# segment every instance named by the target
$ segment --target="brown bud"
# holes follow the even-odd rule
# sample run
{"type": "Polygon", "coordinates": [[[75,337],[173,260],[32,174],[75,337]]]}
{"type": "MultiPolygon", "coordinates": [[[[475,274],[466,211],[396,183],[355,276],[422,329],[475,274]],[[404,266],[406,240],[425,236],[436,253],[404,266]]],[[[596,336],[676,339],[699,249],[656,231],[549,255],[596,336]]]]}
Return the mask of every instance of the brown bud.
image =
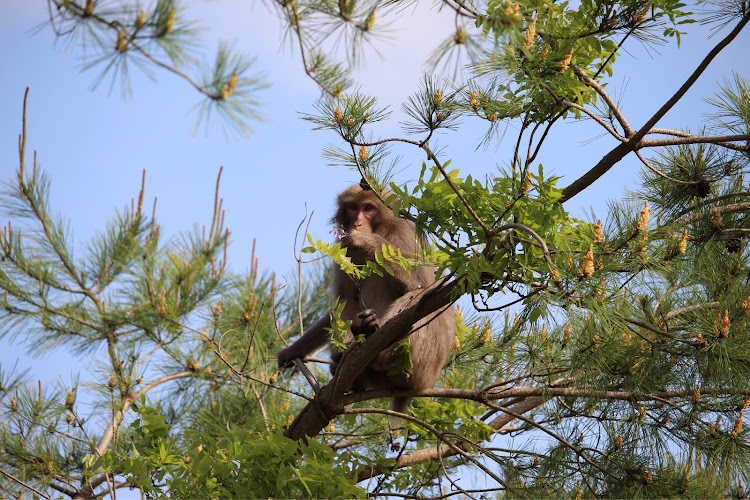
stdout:
{"type": "Polygon", "coordinates": [[[480,340],[483,344],[485,344],[492,341],[491,331],[491,327],[488,323],[483,330],[482,333],[480,340]]]}
{"type": "Polygon", "coordinates": [[[519,4],[516,2],[512,2],[508,0],[505,12],[508,17],[510,22],[514,24],[520,22],[521,18],[519,4]]]}
{"type": "Polygon", "coordinates": [[[176,19],[176,15],[177,13],[174,5],[169,12],[167,18],[164,29],[165,34],[170,32],[173,30],[176,19]]]}
{"type": "Polygon", "coordinates": [[[733,430],[731,434],[732,439],[738,438],[737,437],[741,431],[742,427],[742,413],[740,413],[736,421],[735,422],[733,430]]]}
{"type": "Polygon", "coordinates": [[[640,11],[633,14],[632,18],[632,22],[635,24],[639,23],[645,20],[647,17],[649,11],[652,7],[653,6],[649,3],[640,11]]]}
{"type": "Polygon", "coordinates": [[[529,50],[533,45],[536,35],[536,25],[538,17],[538,13],[536,13],[531,23],[527,29],[524,35],[523,45],[522,45],[525,50],[529,50]]]}
{"type": "Polygon", "coordinates": [[[116,46],[116,50],[122,53],[126,51],[128,46],[128,42],[125,36],[122,32],[118,30],[116,46]]]}
{"type": "Polygon", "coordinates": [[[475,108],[479,106],[479,104],[477,96],[477,91],[475,88],[472,92],[470,99],[470,105],[475,108]]]}
{"type": "Polygon", "coordinates": [[[191,355],[188,359],[186,363],[186,367],[189,371],[194,372],[195,372],[200,368],[200,364],[199,362],[194,360],[193,356],[191,355]]]}
{"type": "Polygon", "coordinates": [[[594,243],[597,244],[602,244],[604,243],[603,232],[603,228],[602,224],[601,219],[598,219],[596,226],[595,224],[594,233],[594,243]]]}
{"type": "Polygon", "coordinates": [[[594,271],[593,244],[591,244],[584,258],[584,262],[582,264],[579,268],[578,272],[579,276],[585,277],[589,277],[593,275],[594,271]]]}
{"type": "Polygon", "coordinates": [[[560,60],[560,72],[563,73],[567,70],[570,64],[574,50],[572,47],[569,52],[560,60]]]}
{"type": "Polygon", "coordinates": [[[728,314],[728,310],[725,311],[723,318],[719,326],[719,335],[721,338],[725,338],[729,336],[730,320],[728,314]]]}
{"type": "Polygon", "coordinates": [[[554,266],[551,273],[552,280],[556,283],[559,283],[561,280],[561,276],[558,270],[557,266],[554,266]]]}
{"type": "Polygon", "coordinates": [[[650,212],[648,205],[648,201],[646,199],[643,210],[640,213],[640,215],[636,227],[637,231],[645,231],[647,228],[649,220],[650,212]]]}
{"type": "Polygon", "coordinates": [[[460,25],[456,28],[456,32],[454,36],[454,42],[459,45],[464,43],[465,42],[466,34],[462,26],[460,25]]]}
{"type": "Polygon", "coordinates": [[[680,254],[684,254],[686,250],[687,246],[687,242],[691,239],[690,238],[685,227],[683,230],[683,235],[678,245],[678,253],[680,254]]]}
{"type": "Polygon", "coordinates": [[[164,316],[167,314],[166,299],[166,291],[164,291],[161,295],[158,300],[157,311],[159,315],[164,316]]]}
{"type": "Polygon", "coordinates": [[[358,156],[360,161],[364,163],[367,160],[368,156],[368,150],[367,146],[361,146],[358,156]]]}
{"type": "Polygon", "coordinates": [[[238,74],[236,70],[232,74],[224,87],[219,97],[223,100],[228,98],[233,92],[235,90],[238,78],[238,74]]]}
{"type": "Polygon", "coordinates": [[[723,223],[722,219],[721,214],[717,207],[713,212],[712,221],[712,226],[717,229],[721,229],[723,227],[723,223]]]}
{"type": "Polygon", "coordinates": [[[530,172],[527,171],[522,186],[521,191],[524,196],[527,194],[531,186],[531,176],[530,172]]]}
{"type": "Polygon", "coordinates": [[[365,23],[364,27],[364,31],[368,31],[371,30],[374,24],[375,20],[375,10],[373,10],[368,17],[365,23]]]}
{"type": "Polygon", "coordinates": [[[147,19],[145,10],[141,9],[136,19],[136,26],[139,27],[145,25],[147,19]]]}

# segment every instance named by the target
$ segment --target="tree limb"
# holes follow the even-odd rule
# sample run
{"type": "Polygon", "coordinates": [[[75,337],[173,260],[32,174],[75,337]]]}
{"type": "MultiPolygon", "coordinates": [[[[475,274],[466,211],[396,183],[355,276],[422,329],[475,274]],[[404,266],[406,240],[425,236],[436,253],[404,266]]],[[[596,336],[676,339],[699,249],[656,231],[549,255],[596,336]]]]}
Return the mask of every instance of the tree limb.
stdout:
{"type": "Polygon", "coordinates": [[[696,69],[672,97],[632,136],[624,143],[618,145],[603,157],[595,166],[564,189],[560,202],[566,202],[589,186],[605,173],[629,153],[637,148],[642,139],[653,127],[684,95],[697,80],[716,56],[737,37],[744,27],[750,20],[750,12],[744,16],[733,30],[711,50],[696,69]]]}

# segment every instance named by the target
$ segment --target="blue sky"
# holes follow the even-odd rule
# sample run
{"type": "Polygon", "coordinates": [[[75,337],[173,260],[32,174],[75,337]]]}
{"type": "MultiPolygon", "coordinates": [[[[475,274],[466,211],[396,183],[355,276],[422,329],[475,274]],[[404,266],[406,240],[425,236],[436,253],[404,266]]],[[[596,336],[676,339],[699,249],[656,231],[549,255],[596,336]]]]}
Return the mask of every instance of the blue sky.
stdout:
{"type": "MultiPolygon", "coordinates": [[[[27,150],[38,150],[40,163],[52,179],[52,207],[67,218],[80,256],[87,239],[104,225],[115,209],[124,207],[139,191],[142,170],[147,169],[146,200],[158,196],[157,216],[167,237],[210,221],[214,184],[219,167],[224,166],[222,186],[227,226],[231,229],[230,265],[236,272],[249,268],[252,242],[256,237],[260,268],[292,279],[295,268],[293,235],[308,210],[316,212],[310,230],[314,238],[327,239],[335,194],[360,178],[344,168],[326,166],[320,151],[336,138],[330,133],[311,130],[298,113],[311,112],[319,91],[305,76],[298,55],[283,46],[278,23],[262,3],[237,0],[193,1],[187,16],[200,20],[211,54],[219,38],[230,41],[256,59],[272,86],[261,95],[265,122],[254,125],[255,135],[249,140],[229,141],[217,130],[192,134],[197,115],[190,110],[201,99],[188,84],[166,73],[158,73],[156,82],[133,70],[133,96],[123,101],[118,86],[110,93],[108,82],[91,91],[96,72],[81,72],[82,52],[75,46],[67,48],[57,42],[48,28],[32,36],[31,30],[47,19],[45,0],[5,1],[0,4],[0,181],[8,181],[18,165],[17,147],[24,89],[30,86],[27,150]]],[[[394,39],[379,46],[382,56],[366,52],[366,63],[356,75],[365,93],[376,95],[394,111],[391,120],[379,129],[381,136],[400,136],[400,105],[416,88],[432,48],[450,31],[453,19],[409,10],[403,12],[394,39]]],[[[652,58],[637,42],[622,56],[608,90],[622,97],[623,110],[631,124],[637,127],[668,99],[726,31],[708,41],[706,29],[693,25],[678,51],[675,44],[658,48],[663,57],[652,58]]],[[[601,133],[589,123],[558,126],[540,158],[547,174],[561,175],[565,186],[588,169],[615,144],[607,137],[589,142],[601,133]]],[[[716,83],[735,71],[748,79],[750,34],[745,31],[712,65],[683,101],[657,125],[663,127],[700,129],[702,114],[710,108],[700,99],[711,96],[716,83]]],[[[475,151],[483,130],[471,125],[461,133],[442,136],[439,141],[455,169],[481,176],[507,163],[507,147],[475,151]]],[[[603,218],[607,199],[620,197],[626,187],[634,188],[639,163],[629,157],[565,207],[580,217],[591,209],[603,218]]],[[[31,355],[24,345],[7,339],[0,341],[0,366],[32,367],[35,379],[70,378],[79,368],[65,356],[31,355]]],[[[416,178],[423,158],[417,150],[403,149],[401,180],[416,178]]],[[[506,141],[514,141],[514,129],[509,130],[506,141]]]]}

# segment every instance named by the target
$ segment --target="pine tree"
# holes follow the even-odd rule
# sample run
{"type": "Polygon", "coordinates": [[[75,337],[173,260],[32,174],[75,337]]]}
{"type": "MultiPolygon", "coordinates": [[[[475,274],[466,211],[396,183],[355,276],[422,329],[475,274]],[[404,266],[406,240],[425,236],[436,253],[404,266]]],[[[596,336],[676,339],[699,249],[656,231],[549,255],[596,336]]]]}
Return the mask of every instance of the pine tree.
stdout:
{"type": "MultiPolygon", "coordinates": [[[[327,305],[324,271],[300,276],[297,289],[283,292],[254,266],[248,276],[233,276],[226,270],[226,236],[219,197],[208,231],[161,243],[154,215],[144,216],[143,191],[89,246],[84,258],[74,258],[65,222],[50,215],[47,176],[36,166],[26,169],[24,131],[17,179],[4,194],[13,222],[2,230],[0,274],[2,332],[33,334],[46,345],[66,344],[80,351],[104,348],[108,361],[97,383],[96,409],[83,414],[78,387],[37,388],[15,373],[2,373],[2,487],[88,499],[132,484],[151,496],[250,497],[439,496],[496,494],[510,498],[746,497],[744,486],[750,478],[746,422],[750,405],[750,291],[748,186],[743,177],[750,164],[750,83],[738,73],[723,81],[709,101],[714,110],[697,133],[657,126],[750,20],[748,2],[582,1],[578,7],[539,0],[475,3],[445,1],[441,5],[456,21],[456,28],[432,59],[438,66],[461,54],[472,62],[458,82],[429,75],[405,105],[404,137],[375,139],[373,125],[390,117],[374,98],[352,89],[346,68],[378,31],[381,14],[391,2],[283,0],[273,3],[301,52],[303,69],[323,92],[314,113],[304,115],[315,127],[335,132],[339,140],[325,152],[332,163],[349,166],[374,188],[387,185],[398,198],[397,210],[434,241],[424,257],[439,268],[444,284],[348,350],[366,363],[378,354],[373,341],[397,341],[417,319],[458,300],[456,348],[437,388],[421,391],[397,429],[389,429],[387,399],[397,391],[349,392],[358,370],[338,370],[330,379],[323,359],[306,359],[300,375],[275,370],[275,352],[327,305]],[[672,96],[642,124],[635,124],[607,89],[620,53],[633,41],[652,45],[680,39],[696,20],[712,24],[722,36],[672,96]],[[615,144],[586,174],[564,187],[537,160],[551,127],[591,119],[615,144]],[[478,179],[451,168],[435,148],[437,132],[461,132],[463,119],[486,124],[485,145],[508,139],[500,132],[510,123],[516,132],[507,168],[478,179]],[[627,156],[636,156],[643,165],[639,189],[612,203],[605,215],[584,220],[571,217],[564,206],[627,156]],[[412,183],[392,182],[388,148],[397,143],[424,160],[412,183]],[[341,33],[347,53],[341,62],[321,44],[331,30],[341,33]],[[105,427],[92,425],[91,417],[107,414],[105,427]],[[172,388],[163,398],[151,394],[164,384],[172,388]]],[[[93,32],[110,70],[131,57],[145,58],[193,83],[212,109],[222,109],[230,127],[246,127],[257,79],[242,79],[248,68],[224,51],[204,84],[197,84],[182,70],[189,24],[174,1],[157,1],[152,10],[104,9],[100,2],[48,1],[60,37],[93,32]]],[[[340,262],[343,251],[311,236],[304,253],[321,252],[340,262]]],[[[381,265],[405,265],[403,259],[384,248],[381,265]]]]}

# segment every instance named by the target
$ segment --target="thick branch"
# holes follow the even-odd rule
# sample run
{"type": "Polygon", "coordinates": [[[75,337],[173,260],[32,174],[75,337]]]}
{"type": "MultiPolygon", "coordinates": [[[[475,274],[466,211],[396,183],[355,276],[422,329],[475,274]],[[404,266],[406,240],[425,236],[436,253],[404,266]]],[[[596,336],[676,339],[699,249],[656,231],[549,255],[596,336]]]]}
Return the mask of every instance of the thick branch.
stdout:
{"type": "MultiPolygon", "coordinates": [[[[580,397],[627,401],[643,401],[656,400],[661,401],[677,398],[689,400],[695,397],[694,389],[643,393],[624,391],[596,390],[571,387],[539,387],[516,387],[486,391],[481,389],[469,390],[442,388],[435,388],[407,394],[415,396],[468,399],[482,402],[493,399],[525,398],[523,401],[509,408],[515,415],[521,415],[537,408],[553,397],[580,397]]],[[[446,444],[441,444],[435,447],[418,450],[402,455],[391,467],[374,465],[356,470],[354,476],[358,482],[369,479],[390,470],[402,468],[420,462],[436,460],[441,457],[445,458],[455,455],[456,451],[446,444]]],[[[406,391],[378,390],[347,395],[344,400],[346,404],[382,397],[407,395],[406,391]]],[[[715,388],[700,390],[701,395],[750,397],[750,388],[715,388]]],[[[512,415],[506,413],[500,415],[488,424],[494,429],[500,431],[516,418],[512,415]]]]}
{"type": "MultiPolygon", "coordinates": [[[[711,143],[723,146],[728,146],[731,141],[750,141],[750,135],[742,134],[743,135],[720,136],[704,136],[690,135],[677,138],[653,139],[644,139],[639,142],[638,148],[651,147],[667,146],[688,144],[711,143]]],[[[734,145],[731,149],[743,151],[749,150],[747,146],[734,145]]]]}
{"type": "Polygon", "coordinates": [[[296,440],[317,435],[328,423],[332,417],[340,413],[346,402],[345,394],[362,371],[380,352],[397,341],[407,336],[414,323],[430,314],[451,303],[451,294],[455,287],[455,282],[447,283],[439,282],[414,299],[398,314],[390,319],[380,328],[362,343],[352,345],[344,354],[337,370],[329,384],[321,388],[314,398],[300,413],[285,433],[286,437],[296,440]]]}
{"type": "MultiPolygon", "coordinates": [[[[544,397],[548,399],[555,397],[576,397],[630,401],[636,401],[663,400],[673,398],[692,398],[694,394],[694,389],[653,392],[620,391],[616,390],[601,390],[575,387],[524,386],[520,387],[485,389],[469,389],[435,388],[418,391],[391,390],[387,389],[365,391],[349,394],[341,400],[347,405],[378,398],[406,396],[463,399],[481,402],[486,401],[503,399],[544,397]]],[[[750,396],[750,388],[736,387],[710,388],[701,389],[702,394],[717,396],[733,395],[738,396],[750,396]]]]}

